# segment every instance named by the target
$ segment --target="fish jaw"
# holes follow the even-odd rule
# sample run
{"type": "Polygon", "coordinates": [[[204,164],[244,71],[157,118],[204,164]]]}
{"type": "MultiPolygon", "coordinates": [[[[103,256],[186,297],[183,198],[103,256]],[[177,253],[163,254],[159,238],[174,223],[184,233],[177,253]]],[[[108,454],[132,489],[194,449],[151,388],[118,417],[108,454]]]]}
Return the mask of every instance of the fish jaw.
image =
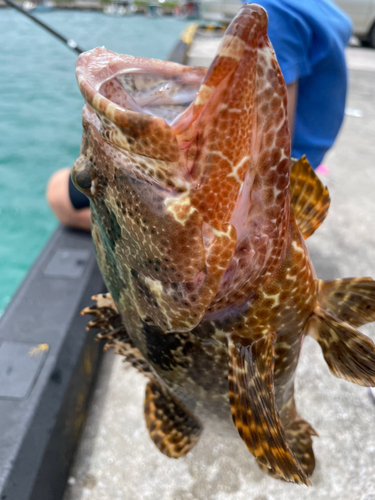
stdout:
{"type": "Polygon", "coordinates": [[[219,292],[209,309],[209,313],[224,307],[232,307],[244,300],[254,286],[258,286],[274,272],[289,238],[290,204],[289,192],[290,136],[288,127],[286,86],[273,49],[267,35],[268,14],[258,5],[244,5],[233,20],[203,81],[195,101],[172,125],[188,169],[191,173],[194,188],[191,192],[191,203],[202,215],[205,221],[213,227],[222,228],[228,223],[235,228],[237,241],[234,255],[223,277],[219,292]]]}
{"type": "MultiPolygon", "coordinates": [[[[161,97],[167,93],[165,86],[169,87],[169,94],[175,89],[175,94],[187,93],[188,105],[195,96],[206,70],[202,68],[190,68],[175,63],[116,54],[103,48],[97,48],[79,55],[76,65],[76,76],[80,90],[89,108],[93,110],[101,123],[101,128],[100,132],[108,143],[123,150],[144,156],[152,159],[178,163],[179,155],[178,145],[173,132],[164,119],[155,115],[147,110],[147,104],[157,104],[161,97]],[[145,87],[151,79],[155,82],[156,89],[148,96],[138,99],[132,97],[132,90],[140,90],[133,87],[140,83],[145,87]],[[159,79],[159,88],[157,84],[159,79]]],[[[182,107],[175,112],[181,111],[182,107]]]]}
{"type": "Polygon", "coordinates": [[[192,201],[208,222],[215,226],[230,222],[235,226],[238,234],[247,230],[243,223],[248,217],[250,195],[259,190],[263,210],[273,207],[280,190],[284,192],[277,200],[278,207],[284,204],[287,188],[288,163],[290,154],[290,141],[286,110],[286,87],[272,47],[267,36],[267,15],[264,9],[254,4],[247,4],[242,7],[227,30],[216,55],[204,79],[195,102],[172,125],[196,187],[192,201]]]}

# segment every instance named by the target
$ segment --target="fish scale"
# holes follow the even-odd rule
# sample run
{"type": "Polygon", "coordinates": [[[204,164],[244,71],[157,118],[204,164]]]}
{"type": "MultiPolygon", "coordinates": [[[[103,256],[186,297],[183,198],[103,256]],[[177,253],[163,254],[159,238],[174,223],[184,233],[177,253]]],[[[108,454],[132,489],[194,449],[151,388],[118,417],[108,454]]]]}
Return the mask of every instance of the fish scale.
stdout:
{"type": "Polygon", "coordinates": [[[183,456],[196,446],[204,426],[214,426],[216,433],[238,434],[262,470],[273,477],[308,486],[315,466],[312,438],[317,432],[298,415],[294,399],[294,378],[304,337],[309,334],[318,341],[332,374],[361,385],[375,385],[375,345],[354,327],[375,320],[375,282],[369,278],[350,278],[325,282],[317,279],[304,240],[316,230],[326,217],[330,201],[328,190],[324,188],[304,156],[299,161],[290,158],[286,87],[267,33],[267,14],[261,7],[251,4],[243,6],[228,28],[210,68],[188,68],[173,63],[120,56],[101,47],[80,55],[77,62],[77,82],[86,101],[83,113],[83,140],[80,157],[73,166],[72,177],[77,187],[91,199],[92,233],[100,268],[111,295],[96,297],[96,304],[83,311],[94,316],[88,327],[100,327],[102,337],[150,380],[146,390],[144,413],[150,437],[163,454],[173,458],[183,456]],[[183,93],[187,86],[198,89],[191,103],[169,123],[151,113],[155,83],[162,79],[168,101],[168,78],[171,85],[180,82],[183,93]],[[128,75],[139,70],[144,111],[134,107],[132,99],[136,79],[128,75]]]}

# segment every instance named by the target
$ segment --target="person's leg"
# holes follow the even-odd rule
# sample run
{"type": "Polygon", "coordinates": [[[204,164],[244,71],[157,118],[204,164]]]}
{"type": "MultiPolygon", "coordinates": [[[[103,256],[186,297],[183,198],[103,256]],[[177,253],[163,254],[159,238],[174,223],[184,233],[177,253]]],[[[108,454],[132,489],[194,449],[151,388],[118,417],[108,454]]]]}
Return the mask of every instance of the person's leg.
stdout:
{"type": "Polygon", "coordinates": [[[70,168],[64,168],[54,173],[50,179],[47,188],[47,200],[51,208],[59,220],[65,225],[70,227],[89,231],[91,229],[90,222],[90,208],[86,207],[77,209],[73,206],[69,193],[69,186],[70,168]]]}

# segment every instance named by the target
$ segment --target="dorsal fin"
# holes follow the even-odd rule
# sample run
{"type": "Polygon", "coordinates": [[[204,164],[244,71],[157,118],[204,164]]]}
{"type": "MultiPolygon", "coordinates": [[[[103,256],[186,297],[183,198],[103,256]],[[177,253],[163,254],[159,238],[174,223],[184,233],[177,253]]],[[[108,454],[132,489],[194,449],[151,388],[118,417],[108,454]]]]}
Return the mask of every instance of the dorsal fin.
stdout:
{"type": "Polygon", "coordinates": [[[322,223],[327,215],[330,203],[330,198],[328,190],[322,183],[304,155],[299,160],[291,159],[290,188],[291,203],[298,227],[305,239],[312,235],[315,231],[322,223]]]}

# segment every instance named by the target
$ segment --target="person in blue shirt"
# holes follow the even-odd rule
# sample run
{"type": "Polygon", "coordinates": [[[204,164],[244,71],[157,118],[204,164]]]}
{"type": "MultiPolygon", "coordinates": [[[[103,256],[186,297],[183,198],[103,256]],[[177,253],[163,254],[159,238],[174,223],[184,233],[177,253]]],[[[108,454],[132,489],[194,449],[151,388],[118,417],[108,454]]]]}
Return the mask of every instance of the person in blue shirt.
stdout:
{"type": "Polygon", "coordinates": [[[351,19],[330,0],[257,0],[255,2],[265,8],[269,16],[268,34],[275,51],[288,91],[288,112],[292,141],[292,157],[299,158],[305,154],[313,168],[317,168],[321,163],[325,154],[332,145],[343,121],[347,88],[347,70],[344,50],[350,38],[352,27],[351,19]]]}

